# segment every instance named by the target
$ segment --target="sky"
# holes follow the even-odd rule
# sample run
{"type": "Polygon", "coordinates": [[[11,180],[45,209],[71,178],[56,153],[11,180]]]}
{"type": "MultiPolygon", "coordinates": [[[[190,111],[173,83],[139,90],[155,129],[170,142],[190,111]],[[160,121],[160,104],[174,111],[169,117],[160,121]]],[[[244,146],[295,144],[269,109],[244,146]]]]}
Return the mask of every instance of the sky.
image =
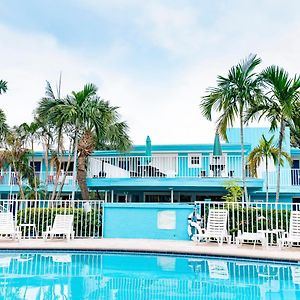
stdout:
{"type": "Polygon", "coordinates": [[[123,120],[127,121],[130,129],[130,136],[135,144],[145,144],[146,136],[150,135],[153,144],[213,143],[216,123],[207,121],[201,115],[199,104],[208,87],[215,86],[217,75],[226,75],[229,68],[251,53],[256,53],[263,61],[258,71],[272,64],[282,66],[292,75],[299,72],[300,34],[300,1],[294,0],[285,1],[273,0],[214,0],[210,1],[194,0],[153,0],[149,1],[133,0],[25,0],[0,0],[0,78],[8,81],[8,92],[0,97],[0,106],[5,112],[10,126],[33,120],[33,111],[44,94],[46,79],[55,86],[62,72],[62,95],[83,89],[85,83],[94,83],[98,88],[98,95],[118,108],[123,120]]]}

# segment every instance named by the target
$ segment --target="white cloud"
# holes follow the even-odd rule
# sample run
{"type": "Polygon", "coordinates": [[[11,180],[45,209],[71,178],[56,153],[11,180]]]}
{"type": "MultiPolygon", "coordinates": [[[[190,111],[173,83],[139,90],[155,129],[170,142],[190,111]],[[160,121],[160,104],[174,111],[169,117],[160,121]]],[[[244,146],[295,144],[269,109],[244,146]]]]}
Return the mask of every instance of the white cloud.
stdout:
{"type": "Polygon", "coordinates": [[[165,80],[155,78],[155,73],[151,79],[140,76],[148,70],[123,64],[131,53],[133,45],[128,45],[122,38],[113,40],[105,47],[111,49],[104,55],[89,57],[89,53],[76,52],[76,48],[68,48],[58,42],[53,35],[31,33],[13,29],[4,25],[0,26],[0,34],[2,41],[0,48],[0,77],[8,81],[9,87],[8,93],[0,97],[0,105],[6,111],[10,124],[18,124],[24,121],[30,121],[33,108],[44,93],[45,80],[56,81],[61,70],[63,74],[63,89],[65,93],[82,88],[85,82],[94,82],[99,88],[99,94],[120,107],[120,112],[129,125],[131,134],[135,143],[144,143],[147,135],[151,136],[153,143],[212,143],[215,125],[203,119],[199,109],[200,97],[204,95],[206,88],[215,84],[216,74],[225,74],[231,65],[252,52],[257,52],[264,60],[264,66],[273,63],[285,66],[292,73],[299,70],[298,54],[300,49],[300,42],[294,37],[299,35],[299,21],[292,18],[283,24],[276,19],[272,21],[272,14],[266,11],[269,3],[264,2],[259,11],[253,6],[242,3],[227,8],[224,3],[218,8],[216,18],[210,21],[204,19],[206,8],[200,5],[200,13],[197,7],[169,3],[158,1],[145,2],[116,0],[103,3],[93,0],[85,1],[81,4],[100,16],[116,10],[121,14],[126,10],[131,10],[130,20],[144,38],[145,48],[150,45],[165,51],[173,60],[174,65],[165,80]],[[272,34],[272,29],[277,30],[278,34],[272,34]]]}

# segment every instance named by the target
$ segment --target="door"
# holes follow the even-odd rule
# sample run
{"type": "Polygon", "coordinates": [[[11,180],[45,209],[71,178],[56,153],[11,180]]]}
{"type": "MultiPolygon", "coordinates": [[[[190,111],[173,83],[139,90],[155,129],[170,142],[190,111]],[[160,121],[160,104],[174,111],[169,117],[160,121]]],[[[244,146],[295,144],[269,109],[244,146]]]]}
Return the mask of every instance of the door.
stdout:
{"type": "Polygon", "coordinates": [[[300,185],[300,180],[299,176],[300,178],[299,167],[300,167],[299,160],[293,160],[292,168],[291,173],[291,177],[292,185],[300,185]]]}

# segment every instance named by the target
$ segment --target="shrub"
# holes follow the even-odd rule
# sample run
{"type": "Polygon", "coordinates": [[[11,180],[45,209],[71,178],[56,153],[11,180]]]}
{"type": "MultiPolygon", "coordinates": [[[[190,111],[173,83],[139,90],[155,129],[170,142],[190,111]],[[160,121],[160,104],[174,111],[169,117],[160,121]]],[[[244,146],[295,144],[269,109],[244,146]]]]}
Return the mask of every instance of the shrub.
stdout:
{"type": "MultiPolygon", "coordinates": [[[[26,208],[18,211],[17,216],[17,224],[35,224],[36,226],[38,236],[41,236],[43,231],[47,230],[47,226],[52,226],[56,214],[74,214],[74,225],[75,237],[100,237],[102,230],[102,210],[92,208],[90,212],[86,213],[83,208],[26,208]]],[[[27,235],[29,229],[26,227],[25,235],[27,235]]]]}

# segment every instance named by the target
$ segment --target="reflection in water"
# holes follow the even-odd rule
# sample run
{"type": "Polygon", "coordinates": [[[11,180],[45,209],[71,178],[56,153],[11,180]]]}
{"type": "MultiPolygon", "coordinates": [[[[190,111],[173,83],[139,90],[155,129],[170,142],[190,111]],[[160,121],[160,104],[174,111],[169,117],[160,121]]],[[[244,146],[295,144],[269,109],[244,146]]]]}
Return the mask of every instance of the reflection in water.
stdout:
{"type": "Polygon", "coordinates": [[[202,257],[192,257],[112,254],[104,253],[82,252],[77,253],[73,252],[37,252],[19,252],[12,253],[0,252],[0,299],[71,299],[140,300],[153,299],[161,300],[174,299],[277,299],[300,299],[300,264],[269,263],[264,261],[230,260],[202,257]]]}

